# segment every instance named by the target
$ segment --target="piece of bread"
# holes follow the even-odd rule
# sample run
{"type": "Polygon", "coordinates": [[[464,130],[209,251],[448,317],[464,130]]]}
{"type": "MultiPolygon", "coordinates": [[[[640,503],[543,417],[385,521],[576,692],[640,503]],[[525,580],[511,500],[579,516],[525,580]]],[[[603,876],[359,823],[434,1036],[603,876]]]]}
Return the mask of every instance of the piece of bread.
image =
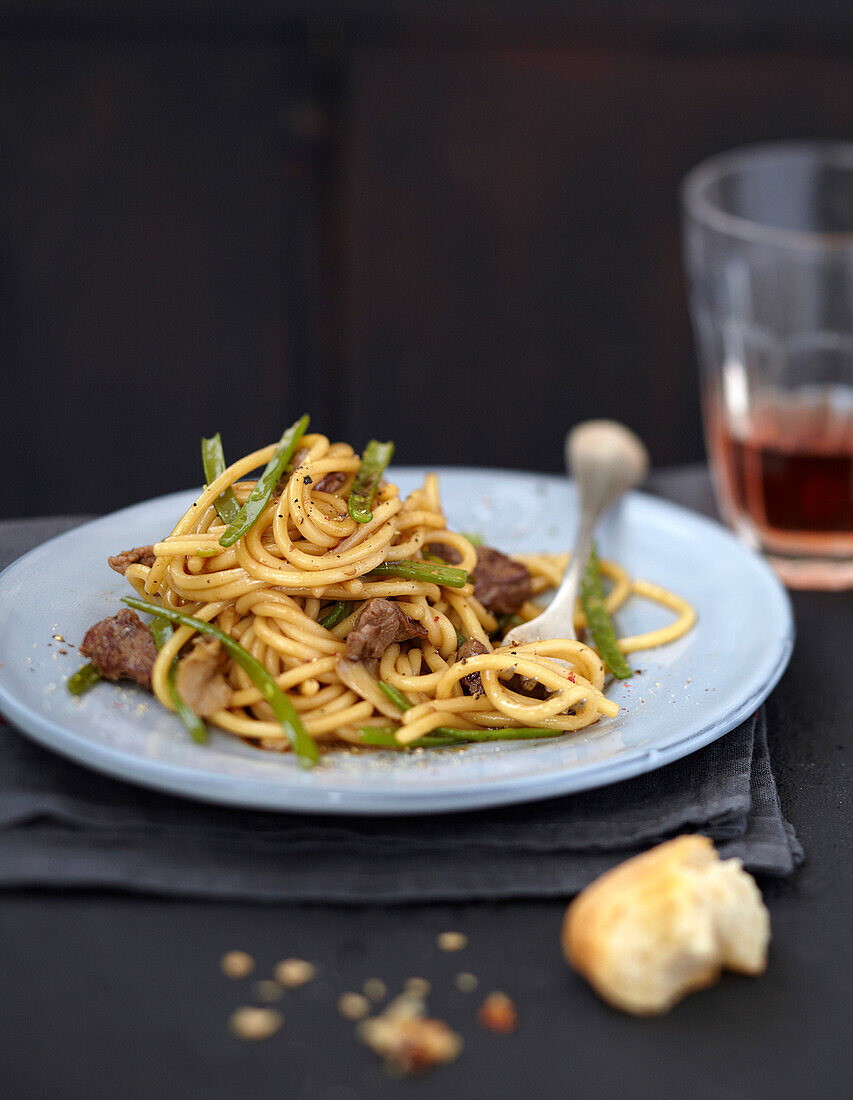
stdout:
{"type": "Polygon", "coordinates": [[[562,942],[565,957],[604,999],[616,1007],[641,1016],[664,1013],[687,993],[715,983],[723,968],[754,975],[765,971],[770,932],[769,915],[756,884],[737,858],[721,861],[708,837],[687,834],[661,844],[613,868],[587,887],[569,906],[563,923],[562,942]]]}

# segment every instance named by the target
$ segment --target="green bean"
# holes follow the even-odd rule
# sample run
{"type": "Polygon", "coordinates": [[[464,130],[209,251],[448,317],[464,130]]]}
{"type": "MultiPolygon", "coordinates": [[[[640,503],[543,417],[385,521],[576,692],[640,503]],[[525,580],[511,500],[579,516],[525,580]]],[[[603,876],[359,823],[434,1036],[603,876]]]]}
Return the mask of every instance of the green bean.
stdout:
{"type": "Polygon", "coordinates": [[[496,616],[497,624],[497,628],[496,632],[501,636],[511,629],[522,624],[523,620],[518,614],[504,614],[496,616]]]}
{"type": "Polygon", "coordinates": [[[476,547],[484,545],[484,539],[481,533],[475,532],[461,532],[464,538],[476,547]]]}
{"type": "Polygon", "coordinates": [[[133,597],[125,597],[122,602],[135,609],[190,627],[199,632],[218,639],[229,654],[247,674],[275,714],[301,764],[308,767],[318,763],[319,755],[316,743],[306,730],[296,710],[263,666],[232,638],[211,624],[173,609],[164,607],[133,597]]]}
{"type": "Polygon", "coordinates": [[[520,740],[559,737],[566,731],[543,728],[529,727],[514,727],[468,730],[455,727],[437,727],[431,732],[438,736],[447,737],[460,742],[479,742],[509,740],[520,740]]]}
{"type": "Polygon", "coordinates": [[[350,492],[348,500],[349,516],[359,523],[368,523],[373,519],[371,507],[381,477],[390,462],[394,452],[394,442],[383,443],[372,439],[367,445],[362,456],[360,467],[350,492]]]}
{"type": "Polygon", "coordinates": [[[565,731],[540,728],[497,728],[470,730],[453,727],[438,727],[417,740],[406,745],[401,745],[396,739],[397,727],[360,727],[359,736],[365,744],[399,749],[423,747],[431,747],[500,741],[555,738],[563,735],[565,731]]]}
{"type": "Polygon", "coordinates": [[[402,711],[410,709],[413,705],[402,691],[390,684],[380,681],[378,685],[380,689],[392,703],[402,711]]]}
{"type": "Polygon", "coordinates": [[[434,736],[429,734],[421,738],[416,742],[407,746],[401,745],[396,739],[394,727],[360,727],[359,736],[363,744],[382,747],[401,749],[413,749],[419,747],[433,747],[454,745],[460,743],[454,739],[434,736]]]}
{"type": "Polygon", "coordinates": [[[352,606],[352,601],[337,601],[328,608],[322,618],[319,619],[319,624],[326,629],[330,630],[341,622],[350,613],[352,606]]]}
{"type": "Polygon", "coordinates": [[[80,696],[84,694],[102,679],[101,673],[92,662],[82,666],[73,674],[67,679],[67,687],[69,692],[76,696],[80,696]]]}
{"type": "MultiPolygon", "coordinates": [[[[199,743],[207,743],[207,729],[204,721],[184,702],[177,689],[177,675],[179,659],[176,655],[169,668],[168,679],[169,693],[178,716],[193,740],[199,743]]],[[[149,624],[158,650],[162,649],[172,636],[173,628],[171,623],[167,619],[157,616],[149,624]]]]}
{"type": "MultiPolygon", "coordinates": [[[[207,438],[203,437],[201,443],[203,467],[206,483],[209,485],[223,473],[226,467],[220,434],[216,433],[213,437],[207,438]]],[[[231,486],[227,486],[214,502],[214,507],[220,519],[229,526],[237,522],[240,509],[231,486]]]]}
{"type": "Polygon", "coordinates": [[[198,715],[184,702],[177,689],[178,658],[174,658],[168,674],[168,682],[169,692],[177,714],[190,736],[196,743],[203,744],[207,742],[208,738],[207,728],[203,719],[198,715]]]}
{"type": "Polygon", "coordinates": [[[599,654],[615,677],[621,679],[630,678],[633,673],[618,646],[612,620],[606,609],[601,585],[599,561],[594,547],[582,576],[580,593],[581,603],[591,635],[599,654]]]}
{"type": "Polygon", "coordinates": [[[436,583],[447,587],[460,588],[468,583],[468,574],[464,569],[448,566],[442,566],[421,561],[411,560],[393,562],[387,561],[375,567],[368,576],[398,576],[406,579],[436,583]]]}
{"type": "Polygon", "coordinates": [[[219,541],[223,547],[230,547],[248,532],[267,505],[278,481],[282,475],[309,423],[309,416],[306,414],[299,420],[284,432],[274,453],[233,523],[229,524],[219,541]]]}
{"type": "Polygon", "coordinates": [[[168,642],[172,635],[173,629],[171,622],[165,618],[159,616],[150,621],[149,625],[158,651],[168,642]]]}

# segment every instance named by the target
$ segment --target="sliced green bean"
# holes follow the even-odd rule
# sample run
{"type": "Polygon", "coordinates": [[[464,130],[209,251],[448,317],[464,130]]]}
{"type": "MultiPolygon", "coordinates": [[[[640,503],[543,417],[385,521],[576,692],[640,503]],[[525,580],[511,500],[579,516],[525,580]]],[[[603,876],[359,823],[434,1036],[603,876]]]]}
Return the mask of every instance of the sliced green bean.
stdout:
{"type": "Polygon", "coordinates": [[[394,686],[380,680],[378,685],[380,689],[390,701],[402,711],[410,709],[413,705],[403,692],[394,686]]]}
{"type": "MultiPolygon", "coordinates": [[[[173,660],[168,673],[168,683],[170,696],[178,716],[193,740],[199,743],[206,743],[208,738],[206,725],[202,718],[198,715],[184,702],[177,689],[177,675],[179,659],[177,655],[173,660]]],[[[173,626],[167,619],[157,616],[151,620],[149,624],[158,650],[162,649],[172,636],[173,632],[173,626]]]]}
{"type": "Polygon", "coordinates": [[[274,453],[233,523],[229,524],[219,541],[223,547],[230,547],[248,532],[268,504],[277,483],[282,475],[309,423],[309,416],[306,414],[299,420],[284,432],[274,453]]]}
{"type": "Polygon", "coordinates": [[[319,619],[319,624],[326,629],[330,630],[346,618],[350,612],[352,607],[352,601],[337,601],[328,608],[323,617],[319,619]]]}
{"type": "Polygon", "coordinates": [[[497,633],[503,635],[509,630],[523,623],[523,619],[516,614],[504,614],[496,616],[497,622],[497,633]]]}
{"type": "MultiPolygon", "coordinates": [[[[220,433],[217,432],[212,438],[202,438],[201,445],[203,466],[206,483],[211,484],[225,471],[226,467],[220,433]]],[[[214,507],[220,519],[229,526],[237,523],[240,507],[231,486],[227,486],[214,502],[214,507]]]]}
{"type": "Polygon", "coordinates": [[[348,500],[348,509],[350,517],[359,523],[369,523],[373,518],[371,508],[381,477],[390,462],[394,452],[394,443],[389,441],[384,443],[372,439],[367,445],[363,453],[359,470],[350,492],[348,500]]]}
{"type": "Polygon", "coordinates": [[[541,728],[496,728],[472,730],[461,729],[456,727],[438,727],[409,745],[401,745],[396,739],[397,727],[361,727],[358,733],[364,744],[400,749],[423,747],[434,747],[496,741],[504,741],[553,738],[562,736],[565,731],[541,728]]]}
{"type": "Polygon", "coordinates": [[[384,562],[374,568],[368,576],[398,576],[406,579],[429,582],[448,587],[461,588],[468,583],[468,574],[465,570],[450,566],[442,566],[426,562],[413,560],[405,560],[394,562],[384,562]]]}
{"type": "Polygon", "coordinates": [[[92,662],[82,666],[73,674],[67,679],[67,687],[69,692],[78,697],[84,694],[102,679],[101,673],[92,662]]]}
{"type": "Polygon", "coordinates": [[[595,548],[593,548],[582,577],[580,593],[581,603],[591,635],[599,654],[615,677],[621,679],[631,678],[632,673],[630,667],[618,646],[612,620],[605,606],[600,576],[600,566],[595,548]]]}
{"type": "Polygon", "coordinates": [[[203,744],[207,742],[208,738],[207,728],[203,719],[198,715],[184,702],[177,689],[178,659],[174,658],[168,673],[168,680],[169,692],[177,714],[190,736],[196,743],[203,744]]]}
{"type": "Polygon", "coordinates": [[[318,763],[319,752],[315,741],[308,733],[293,706],[264,667],[233,639],[218,628],[202,620],[173,609],[164,607],[133,597],[125,597],[122,602],[136,610],[168,619],[172,622],[188,626],[199,632],[218,639],[232,658],[243,668],[263,697],[268,702],[302,765],[308,767],[318,763]]]}
{"type": "Polygon", "coordinates": [[[454,727],[437,727],[431,732],[438,736],[447,737],[459,742],[480,742],[508,740],[509,741],[558,737],[563,735],[565,731],[545,728],[527,727],[514,727],[467,730],[454,727]]]}
{"type": "Polygon", "coordinates": [[[158,616],[150,621],[148,625],[151,630],[157,649],[160,650],[168,642],[172,635],[173,631],[173,627],[171,623],[168,619],[158,616]]]}
{"type": "Polygon", "coordinates": [[[436,737],[430,734],[426,735],[413,744],[405,746],[396,741],[395,729],[391,727],[360,727],[359,736],[362,742],[368,745],[398,749],[411,749],[419,747],[434,747],[454,745],[459,743],[456,739],[441,737],[436,737]]]}

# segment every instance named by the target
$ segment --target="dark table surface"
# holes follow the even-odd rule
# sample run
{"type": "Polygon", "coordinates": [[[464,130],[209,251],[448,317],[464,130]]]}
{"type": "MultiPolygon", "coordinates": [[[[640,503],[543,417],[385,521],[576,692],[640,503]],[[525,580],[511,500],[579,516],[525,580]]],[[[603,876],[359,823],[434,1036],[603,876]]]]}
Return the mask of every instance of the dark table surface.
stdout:
{"type": "MultiPolygon", "coordinates": [[[[193,902],[85,891],[7,893],[0,898],[0,1098],[15,1098],[219,1097],[339,1100],[409,1095],[416,1097],[726,1097],[843,1097],[853,1093],[851,897],[851,804],[848,781],[853,732],[853,693],[848,676],[853,622],[853,594],[794,593],[798,639],[790,667],[768,702],[771,751],[784,808],[805,846],[808,860],[792,880],[762,882],[774,932],[768,972],[758,979],[726,975],[714,989],[691,996],[662,1020],[636,1020],[609,1009],[563,964],[558,944],[564,903],[555,901],[368,907],[193,902]],[[432,981],[431,1010],[462,1033],[466,1047],[458,1062],[421,1079],[401,1081],[389,1077],[335,1009],[338,995],[375,975],[397,989],[411,975],[432,981]],[[266,977],[275,961],[293,955],[318,962],[318,979],[279,1002],[285,1019],[283,1030],[267,1042],[248,1044],[230,1036],[226,1019],[239,1004],[252,1003],[251,980],[232,982],[219,973],[219,956],[232,948],[243,948],[258,960],[257,977],[266,977]],[[484,1032],[474,1021],[481,994],[496,988],[514,997],[521,1017],[517,1032],[507,1038],[484,1032]],[[439,952],[434,939],[443,929],[464,931],[470,944],[459,956],[439,952]],[[481,979],[478,994],[460,993],[452,980],[463,969],[481,979]]],[[[707,487],[692,473],[670,472],[656,474],[650,487],[664,495],[708,510],[707,487]]]]}

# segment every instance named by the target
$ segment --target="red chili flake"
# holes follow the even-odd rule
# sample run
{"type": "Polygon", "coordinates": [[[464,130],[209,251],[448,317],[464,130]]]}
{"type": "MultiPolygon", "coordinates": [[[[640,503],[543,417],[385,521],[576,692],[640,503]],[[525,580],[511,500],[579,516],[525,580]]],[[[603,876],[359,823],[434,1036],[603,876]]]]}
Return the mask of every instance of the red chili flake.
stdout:
{"type": "Polygon", "coordinates": [[[574,683],[576,682],[575,675],[572,671],[568,673],[568,678],[570,682],[574,683]]]}
{"type": "Polygon", "coordinates": [[[439,618],[438,616],[434,616],[434,622],[439,622],[439,618]]]}

